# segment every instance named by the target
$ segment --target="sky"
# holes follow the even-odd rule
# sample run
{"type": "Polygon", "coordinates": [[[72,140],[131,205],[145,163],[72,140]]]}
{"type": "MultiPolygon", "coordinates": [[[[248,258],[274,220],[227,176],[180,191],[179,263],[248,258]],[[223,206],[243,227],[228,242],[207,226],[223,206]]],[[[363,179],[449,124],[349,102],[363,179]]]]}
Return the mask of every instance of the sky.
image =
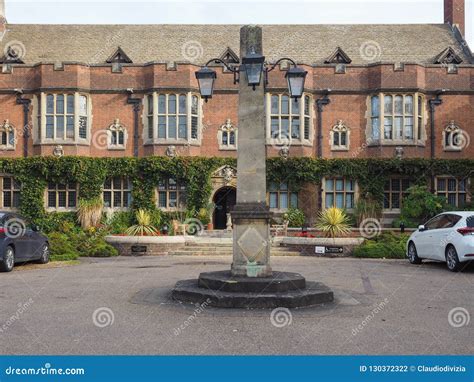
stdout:
{"type": "MultiPolygon", "coordinates": [[[[189,0],[168,1],[158,0],[143,0],[139,1],[123,0],[63,0],[59,1],[43,0],[5,0],[7,21],[11,23],[33,23],[132,24],[173,24],[178,23],[193,24],[324,24],[359,23],[363,24],[380,23],[443,23],[443,0],[364,0],[299,0],[295,1],[245,0],[238,1],[218,0],[205,1],[189,0]]],[[[471,49],[474,50],[474,0],[466,0],[466,39],[471,49]]]]}

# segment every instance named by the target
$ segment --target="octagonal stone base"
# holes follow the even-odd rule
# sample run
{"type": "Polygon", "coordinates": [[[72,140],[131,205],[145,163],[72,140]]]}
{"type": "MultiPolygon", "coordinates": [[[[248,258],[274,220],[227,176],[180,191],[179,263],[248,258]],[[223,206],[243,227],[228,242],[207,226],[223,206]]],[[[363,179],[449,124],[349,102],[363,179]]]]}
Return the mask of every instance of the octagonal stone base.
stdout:
{"type": "Polygon", "coordinates": [[[172,298],[178,301],[201,304],[206,302],[208,306],[224,308],[245,308],[250,309],[275,308],[279,307],[294,308],[307,307],[334,301],[333,292],[324,284],[316,282],[307,282],[304,277],[296,273],[280,272],[274,272],[272,277],[251,278],[247,277],[234,276],[228,271],[215,272],[201,273],[198,280],[194,279],[178,281],[172,292],[172,298]]]}

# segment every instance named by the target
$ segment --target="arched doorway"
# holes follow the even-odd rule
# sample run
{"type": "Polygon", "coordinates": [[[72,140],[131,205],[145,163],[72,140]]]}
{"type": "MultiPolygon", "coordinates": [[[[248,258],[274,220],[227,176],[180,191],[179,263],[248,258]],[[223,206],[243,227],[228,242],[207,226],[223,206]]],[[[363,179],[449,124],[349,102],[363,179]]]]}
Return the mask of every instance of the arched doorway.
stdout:
{"type": "Polygon", "coordinates": [[[233,187],[227,186],[223,187],[216,191],[213,198],[213,202],[215,206],[213,214],[213,223],[214,229],[226,229],[227,219],[227,213],[230,213],[236,202],[236,189],[233,187]]]}

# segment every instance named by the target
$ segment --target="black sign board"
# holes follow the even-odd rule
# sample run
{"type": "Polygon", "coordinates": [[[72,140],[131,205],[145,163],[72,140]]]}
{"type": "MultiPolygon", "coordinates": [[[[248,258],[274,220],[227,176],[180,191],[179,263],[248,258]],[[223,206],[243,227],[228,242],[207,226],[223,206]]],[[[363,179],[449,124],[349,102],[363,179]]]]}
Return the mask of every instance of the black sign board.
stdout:
{"type": "Polygon", "coordinates": [[[332,254],[342,254],[343,252],[343,247],[341,246],[326,246],[325,249],[325,253],[332,254]]]}
{"type": "Polygon", "coordinates": [[[142,253],[147,252],[147,246],[143,245],[132,245],[131,248],[131,252],[134,253],[142,253]]]}

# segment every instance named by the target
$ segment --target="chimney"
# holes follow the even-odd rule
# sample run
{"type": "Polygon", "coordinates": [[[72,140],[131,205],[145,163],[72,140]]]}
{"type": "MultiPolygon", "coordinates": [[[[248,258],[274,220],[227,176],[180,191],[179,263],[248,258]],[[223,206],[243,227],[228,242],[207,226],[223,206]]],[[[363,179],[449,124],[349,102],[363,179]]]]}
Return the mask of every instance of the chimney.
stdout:
{"type": "Polygon", "coordinates": [[[444,22],[454,26],[455,25],[457,26],[463,36],[465,35],[465,0],[444,0],[444,22]]]}

